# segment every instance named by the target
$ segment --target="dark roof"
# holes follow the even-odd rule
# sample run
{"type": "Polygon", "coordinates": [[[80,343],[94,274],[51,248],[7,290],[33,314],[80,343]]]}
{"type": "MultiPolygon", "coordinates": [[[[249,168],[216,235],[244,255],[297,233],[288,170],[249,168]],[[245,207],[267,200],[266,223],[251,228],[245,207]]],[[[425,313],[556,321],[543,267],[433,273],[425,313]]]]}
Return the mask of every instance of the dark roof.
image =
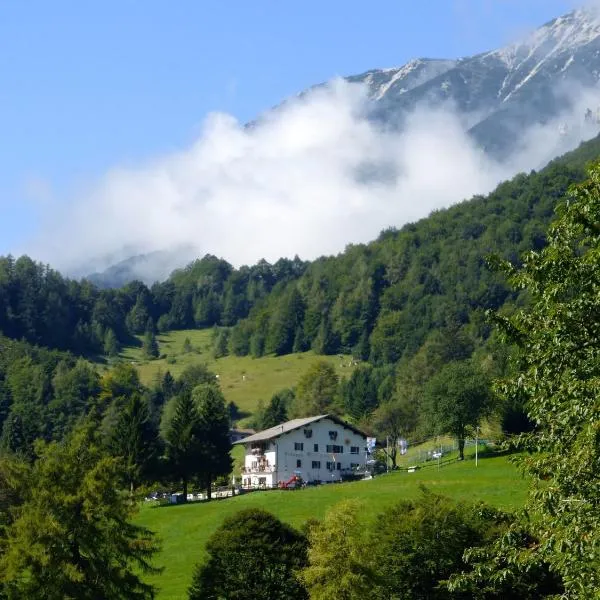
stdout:
{"type": "Polygon", "coordinates": [[[339,425],[349,429],[366,438],[366,434],[354,426],[346,422],[335,415],[331,414],[325,414],[318,416],[294,419],[287,422],[267,429],[233,443],[236,444],[244,444],[259,441],[269,440],[291,431],[295,430],[325,418],[332,420],[339,425]]]}

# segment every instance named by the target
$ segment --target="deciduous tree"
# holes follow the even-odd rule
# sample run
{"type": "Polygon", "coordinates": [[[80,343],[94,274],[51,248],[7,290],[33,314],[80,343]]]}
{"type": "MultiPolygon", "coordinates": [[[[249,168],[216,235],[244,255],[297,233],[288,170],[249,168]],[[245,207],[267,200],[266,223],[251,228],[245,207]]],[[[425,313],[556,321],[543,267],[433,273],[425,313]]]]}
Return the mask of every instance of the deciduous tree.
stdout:
{"type": "Polygon", "coordinates": [[[333,366],[328,362],[324,360],[319,360],[312,365],[303,375],[298,383],[292,409],[293,416],[297,417],[324,414],[332,410],[337,397],[338,389],[338,377],[333,366]]]}
{"type": "Polygon", "coordinates": [[[308,590],[311,600],[359,600],[371,595],[375,581],[375,575],[368,558],[371,551],[367,531],[360,519],[362,508],[357,500],[348,500],[333,506],[327,513],[323,521],[312,526],[309,531],[309,539],[308,566],[302,571],[301,578],[308,590]]]}
{"type": "Polygon", "coordinates": [[[510,532],[492,552],[472,553],[478,580],[489,583],[497,582],[545,561],[563,580],[566,598],[596,598],[600,587],[600,403],[598,399],[598,386],[600,379],[600,162],[590,168],[588,181],[573,188],[558,209],[558,218],[548,231],[548,245],[542,250],[525,254],[521,268],[500,262],[515,289],[527,289],[531,303],[509,318],[497,318],[506,336],[520,348],[516,375],[499,384],[499,390],[507,400],[524,398],[529,416],[535,424],[535,430],[522,438],[524,446],[533,452],[522,457],[521,466],[532,479],[533,488],[518,530],[510,532]]]}
{"type": "Polygon", "coordinates": [[[306,600],[308,596],[297,575],[299,569],[306,565],[306,538],[301,534],[266,511],[259,509],[245,509],[226,519],[210,538],[206,546],[207,560],[197,566],[188,595],[189,600],[208,600],[226,598],[241,600],[306,600]]]}
{"type": "Polygon", "coordinates": [[[479,370],[469,361],[456,361],[447,364],[426,383],[424,390],[426,415],[437,433],[445,433],[452,434],[457,440],[460,460],[464,459],[464,451],[465,439],[468,433],[477,427],[483,417],[490,408],[492,397],[490,385],[483,373],[479,370]]]}

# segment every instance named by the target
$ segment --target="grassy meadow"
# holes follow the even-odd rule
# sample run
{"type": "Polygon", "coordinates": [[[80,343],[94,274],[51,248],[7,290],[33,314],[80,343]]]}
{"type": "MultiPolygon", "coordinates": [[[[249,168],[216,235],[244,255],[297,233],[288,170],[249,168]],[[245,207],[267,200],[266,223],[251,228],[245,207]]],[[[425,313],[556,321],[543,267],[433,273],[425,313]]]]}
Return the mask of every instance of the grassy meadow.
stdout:
{"type": "Polygon", "coordinates": [[[459,500],[472,501],[482,500],[500,508],[511,510],[520,507],[525,500],[527,484],[505,455],[489,455],[481,459],[477,468],[470,449],[470,455],[465,462],[448,464],[440,469],[433,465],[413,473],[399,471],[378,476],[373,479],[341,484],[331,484],[291,491],[276,490],[251,492],[237,497],[204,503],[195,503],[160,507],[144,504],[136,521],[156,532],[162,541],[162,550],[156,561],[157,566],[165,567],[162,574],[148,579],[160,588],[159,600],[178,600],[184,598],[196,563],[203,558],[206,541],[226,517],[244,508],[264,508],[285,521],[298,527],[311,518],[322,518],[329,507],[345,499],[354,498],[364,501],[364,515],[370,519],[386,507],[401,499],[418,497],[420,483],[434,491],[459,500]]]}
{"type": "MultiPolygon", "coordinates": [[[[476,468],[472,448],[467,448],[467,461],[456,463],[451,440],[445,438],[410,448],[405,456],[398,457],[399,467],[420,463],[424,467],[413,474],[404,470],[378,476],[371,480],[321,486],[292,491],[277,490],[250,492],[234,498],[174,506],[157,506],[152,503],[144,503],[136,520],[157,533],[162,543],[162,550],[155,563],[165,569],[161,574],[148,579],[160,589],[158,596],[160,600],[185,599],[195,563],[203,559],[206,541],[227,516],[247,507],[262,507],[294,526],[300,526],[310,518],[322,518],[329,508],[344,499],[355,498],[363,501],[365,518],[372,518],[384,508],[403,498],[413,498],[419,495],[419,484],[456,499],[473,501],[481,500],[508,510],[518,508],[525,499],[527,485],[506,456],[486,453],[476,468]],[[441,443],[445,449],[444,459],[440,469],[436,461],[422,462],[428,450],[437,449],[441,443]]],[[[296,385],[300,378],[316,360],[325,360],[333,364],[340,377],[350,375],[353,369],[350,356],[321,356],[308,352],[277,357],[269,356],[259,358],[230,356],[214,359],[212,344],[212,329],[167,332],[157,336],[161,358],[148,361],[142,354],[141,345],[127,347],[122,350],[120,358],[135,365],[144,384],[151,385],[158,374],[168,370],[176,377],[190,364],[204,363],[219,376],[220,385],[226,400],[235,402],[243,413],[249,415],[255,412],[260,401],[267,402],[277,390],[296,385]],[[190,341],[192,352],[183,350],[186,337],[190,341]]],[[[238,473],[245,453],[243,446],[234,446],[232,453],[235,462],[234,473],[238,473]]]]}
{"type": "Polygon", "coordinates": [[[165,373],[168,369],[176,378],[189,364],[206,363],[209,369],[218,374],[221,388],[226,400],[235,402],[243,413],[254,413],[260,400],[266,403],[276,391],[296,385],[301,376],[316,360],[326,360],[335,366],[339,376],[350,376],[352,369],[350,357],[328,356],[315,355],[312,351],[282,356],[268,356],[259,358],[230,356],[215,359],[212,350],[212,329],[174,331],[157,335],[161,359],[147,360],[142,353],[141,346],[130,346],[123,349],[119,358],[133,363],[139,372],[142,383],[151,385],[158,372],[165,373]],[[184,352],[184,342],[188,338],[194,351],[184,352]]]}

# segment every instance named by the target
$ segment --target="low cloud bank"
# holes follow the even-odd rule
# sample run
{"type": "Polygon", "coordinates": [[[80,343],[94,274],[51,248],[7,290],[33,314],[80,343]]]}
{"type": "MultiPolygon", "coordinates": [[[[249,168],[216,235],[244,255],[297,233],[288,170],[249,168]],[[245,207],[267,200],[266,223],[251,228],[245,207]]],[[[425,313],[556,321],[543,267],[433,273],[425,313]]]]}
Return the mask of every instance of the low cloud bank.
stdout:
{"type": "Polygon", "coordinates": [[[410,114],[402,132],[384,131],[368,119],[369,103],[364,88],[339,80],[287,103],[251,127],[245,127],[227,114],[209,114],[198,139],[188,148],[136,169],[115,168],[71,201],[48,207],[40,234],[24,251],[69,273],[96,271],[134,254],[185,248],[181,261],[208,253],[223,257],[235,265],[252,264],[262,258],[275,262],[280,256],[309,258],[341,252],[348,243],[368,242],[389,225],[397,227],[476,194],[489,192],[502,180],[539,166],[597,133],[599,128],[583,126],[585,108],[598,106],[598,91],[569,89],[572,109],[549,124],[533,127],[524,135],[522,148],[506,163],[498,164],[475,146],[461,124],[462,117],[448,108],[434,110],[423,107],[410,114]]]}

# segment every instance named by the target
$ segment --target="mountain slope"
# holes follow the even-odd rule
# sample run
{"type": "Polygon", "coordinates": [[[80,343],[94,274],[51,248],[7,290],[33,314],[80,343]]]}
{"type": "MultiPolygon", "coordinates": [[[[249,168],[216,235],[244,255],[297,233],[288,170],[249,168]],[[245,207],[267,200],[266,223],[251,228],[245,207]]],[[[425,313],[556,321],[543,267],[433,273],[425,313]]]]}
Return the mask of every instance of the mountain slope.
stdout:
{"type": "MultiPolygon", "coordinates": [[[[504,158],[517,147],[523,128],[548,121],[575,107],[577,103],[575,90],[580,88],[591,89],[597,98],[596,105],[600,104],[600,91],[598,87],[600,68],[600,20],[596,12],[588,9],[580,9],[550,21],[521,42],[475,56],[453,60],[416,59],[398,68],[369,71],[363,74],[347,77],[348,81],[366,84],[376,117],[386,123],[401,124],[407,113],[422,105],[433,107],[451,105],[463,117],[478,144],[496,156],[504,158]]],[[[584,113],[580,111],[575,118],[583,121],[584,113]]]]}
{"type": "Polygon", "coordinates": [[[483,344],[490,332],[481,315],[485,309],[497,310],[518,300],[502,276],[489,270],[484,258],[492,252],[515,262],[524,251],[541,248],[545,242],[545,231],[554,214],[554,209],[571,184],[585,178],[584,164],[600,156],[600,136],[576,150],[554,161],[541,171],[523,174],[501,184],[488,196],[478,196],[404,227],[383,232],[377,240],[369,244],[349,246],[342,254],[313,261],[299,279],[273,289],[251,310],[249,318],[238,323],[231,336],[231,350],[237,353],[286,352],[309,347],[320,353],[349,352],[378,364],[389,364],[413,355],[433,336],[449,327],[462,329],[476,346],[483,344]]]}
{"type": "Polygon", "coordinates": [[[116,263],[103,270],[84,276],[91,282],[101,288],[117,288],[135,280],[142,281],[149,285],[157,281],[163,281],[175,270],[184,263],[193,259],[194,253],[192,248],[184,247],[173,250],[165,250],[136,255],[116,263]]]}

